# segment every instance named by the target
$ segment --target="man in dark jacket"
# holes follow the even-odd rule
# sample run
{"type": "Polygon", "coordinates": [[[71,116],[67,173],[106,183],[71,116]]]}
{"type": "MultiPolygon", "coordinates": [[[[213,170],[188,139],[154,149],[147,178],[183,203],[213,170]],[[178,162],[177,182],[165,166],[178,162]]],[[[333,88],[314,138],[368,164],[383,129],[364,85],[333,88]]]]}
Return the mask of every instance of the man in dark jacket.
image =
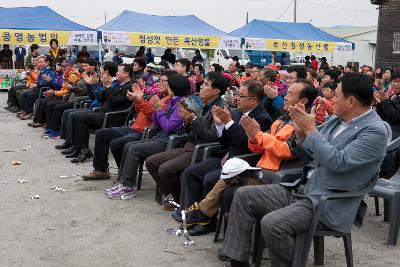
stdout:
{"type": "Polygon", "coordinates": [[[209,72],[206,77],[199,94],[205,105],[200,116],[196,116],[194,112],[189,111],[181,105],[179,113],[184,122],[185,127],[189,135],[189,139],[183,148],[178,148],[160,153],[152,156],[147,159],[145,163],[147,169],[160,188],[163,194],[167,195],[171,193],[177,203],[180,198],[180,174],[190,165],[194,149],[197,144],[215,142],[217,141],[217,133],[212,114],[212,109],[214,105],[224,109],[226,105],[221,96],[225,94],[226,88],[226,79],[220,73],[214,72],[209,72]]]}
{"type": "Polygon", "coordinates": [[[161,60],[164,60],[171,64],[175,64],[176,60],[176,56],[173,54],[171,49],[169,48],[167,48],[166,50],[165,48],[164,55],[161,56],[161,60]]]}
{"type": "Polygon", "coordinates": [[[392,129],[392,138],[393,140],[400,136],[400,76],[400,71],[396,71],[391,75],[392,81],[391,85],[394,93],[389,99],[383,90],[379,91],[375,94],[375,98],[378,103],[376,107],[377,107],[377,112],[384,121],[388,122],[392,129]]]}
{"type": "MultiPolygon", "coordinates": [[[[248,138],[240,123],[241,116],[246,115],[254,119],[260,124],[262,131],[268,131],[273,121],[268,113],[263,107],[261,101],[264,94],[263,88],[260,82],[252,80],[243,82],[239,90],[238,101],[238,109],[230,111],[226,108],[213,107],[213,118],[217,131],[218,141],[228,152],[221,157],[215,156],[189,167],[185,169],[181,176],[181,191],[180,198],[181,208],[186,208],[199,201],[204,198],[217,182],[221,174],[221,167],[226,160],[239,155],[251,153],[248,147],[248,138]]],[[[190,230],[190,235],[201,235],[212,231],[216,228],[214,219],[209,225],[200,225],[190,230]]]]}
{"type": "MultiPolygon", "coordinates": [[[[121,64],[118,68],[116,78],[119,82],[113,87],[111,87],[112,81],[112,77],[105,72],[102,78],[104,89],[100,98],[100,99],[103,104],[99,111],[92,111],[84,113],[80,113],[76,116],[74,126],[75,130],[74,139],[74,145],[76,150],[77,158],[70,161],[73,163],[78,163],[83,162],[88,158],[92,157],[92,153],[88,147],[90,131],[88,130],[101,128],[104,119],[105,113],[115,111],[127,109],[131,106],[131,103],[126,96],[127,92],[131,89],[133,84],[131,79],[133,72],[131,65],[125,64],[121,64]]],[[[126,119],[123,117],[115,118],[113,122],[118,125],[126,119]]]]}
{"type": "Polygon", "coordinates": [[[16,57],[16,66],[14,66],[18,69],[23,69],[24,67],[24,61],[26,54],[26,48],[21,45],[17,47],[16,47],[14,51],[14,53],[16,57]]]}

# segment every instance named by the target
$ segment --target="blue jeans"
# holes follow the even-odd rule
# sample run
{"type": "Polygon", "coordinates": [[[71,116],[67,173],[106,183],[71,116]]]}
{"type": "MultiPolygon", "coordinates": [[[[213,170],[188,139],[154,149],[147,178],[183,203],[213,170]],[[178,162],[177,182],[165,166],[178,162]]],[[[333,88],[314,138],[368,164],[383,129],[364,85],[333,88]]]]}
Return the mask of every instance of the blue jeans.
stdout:
{"type": "Polygon", "coordinates": [[[75,115],[79,113],[89,112],[91,110],[87,109],[68,109],[63,112],[63,114],[62,123],[60,131],[61,131],[61,138],[65,140],[66,143],[71,145],[73,144],[74,132],[74,127],[75,115]]]}

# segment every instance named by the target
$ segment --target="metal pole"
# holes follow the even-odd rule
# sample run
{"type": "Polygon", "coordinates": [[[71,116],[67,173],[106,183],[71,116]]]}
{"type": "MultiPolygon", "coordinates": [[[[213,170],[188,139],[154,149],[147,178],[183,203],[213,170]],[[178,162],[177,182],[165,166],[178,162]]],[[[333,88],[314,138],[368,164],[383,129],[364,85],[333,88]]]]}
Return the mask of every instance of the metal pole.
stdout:
{"type": "Polygon", "coordinates": [[[294,0],[294,23],[298,22],[297,21],[297,0],[294,0]]]}
{"type": "Polygon", "coordinates": [[[100,65],[101,67],[103,62],[102,55],[101,51],[102,49],[102,41],[99,37],[98,42],[99,58],[100,65]]]}

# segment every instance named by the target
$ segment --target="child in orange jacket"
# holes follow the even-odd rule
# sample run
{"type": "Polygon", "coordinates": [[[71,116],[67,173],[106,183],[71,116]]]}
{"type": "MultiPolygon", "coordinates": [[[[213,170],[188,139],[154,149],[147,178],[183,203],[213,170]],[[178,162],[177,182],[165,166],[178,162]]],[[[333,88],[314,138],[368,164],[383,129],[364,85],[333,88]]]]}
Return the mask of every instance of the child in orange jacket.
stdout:
{"type": "Polygon", "coordinates": [[[323,124],[325,121],[326,117],[333,114],[335,89],[337,88],[337,83],[332,81],[324,83],[323,86],[322,91],[324,97],[318,96],[314,102],[314,105],[311,111],[311,113],[316,115],[315,120],[317,124],[318,125],[323,124]]]}

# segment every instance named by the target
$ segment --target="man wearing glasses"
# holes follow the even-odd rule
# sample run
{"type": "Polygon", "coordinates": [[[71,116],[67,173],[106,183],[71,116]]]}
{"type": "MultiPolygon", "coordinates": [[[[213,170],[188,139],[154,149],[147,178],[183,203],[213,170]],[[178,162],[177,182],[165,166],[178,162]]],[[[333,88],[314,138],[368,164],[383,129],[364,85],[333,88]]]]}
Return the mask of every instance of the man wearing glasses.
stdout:
{"type": "MultiPolygon", "coordinates": [[[[186,209],[194,203],[203,199],[219,180],[221,173],[221,169],[226,160],[239,155],[251,153],[248,147],[248,137],[239,120],[245,115],[255,119],[260,126],[263,132],[269,130],[273,120],[264,108],[261,101],[264,94],[263,88],[260,82],[252,80],[242,82],[238,94],[237,109],[230,110],[226,107],[222,108],[214,106],[212,111],[213,118],[217,132],[218,141],[223,147],[227,149],[227,153],[218,155],[214,155],[206,160],[191,166],[185,169],[181,176],[181,194],[180,198],[181,208],[186,209]]],[[[210,232],[214,230],[216,225],[216,221],[213,217],[209,224],[198,225],[189,230],[189,235],[202,235],[210,232]]]]}

